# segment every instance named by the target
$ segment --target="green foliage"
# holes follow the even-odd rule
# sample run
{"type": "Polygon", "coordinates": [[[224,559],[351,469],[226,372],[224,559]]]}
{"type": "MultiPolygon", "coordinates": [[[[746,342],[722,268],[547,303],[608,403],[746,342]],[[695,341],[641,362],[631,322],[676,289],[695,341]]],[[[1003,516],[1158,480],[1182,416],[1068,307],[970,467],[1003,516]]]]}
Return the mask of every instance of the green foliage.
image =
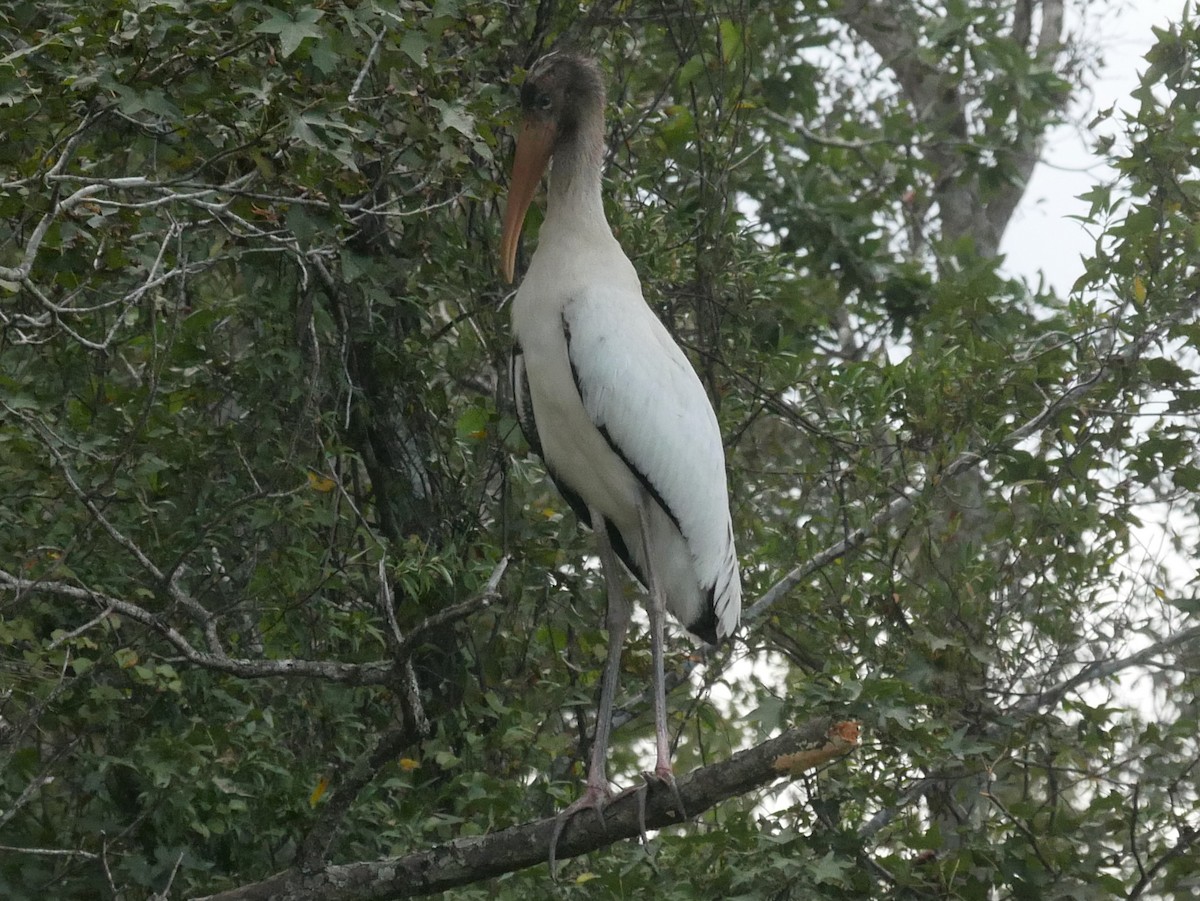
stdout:
{"type": "MultiPolygon", "coordinates": [[[[0,897],[180,897],[242,886],[293,865],[313,835],[334,828],[330,861],[372,860],[550,815],[577,792],[605,639],[588,541],[516,432],[506,380],[508,294],[492,264],[514,112],[513,76],[556,40],[595,51],[610,76],[608,214],[655,307],[694,359],[723,422],[747,602],[815,558],[798,583],[671,698],[683,772],[820,714],[861,722],[864,746],[826,771],[721,804],[696,822],[567,863],[558,892],[571,898],[1192,897],[1195,891],[1198,642],[1194,590],[1174,562],[1194,555],[1200,505],[1197,424],[1198,40],[1191,20],[1160,30],[1128,118],[1102,112],[1095,125],[1125,131],[1115,181],[1088,192],[1097,249],[1069,297],[1038,293],[1004,273],[994,252],[1045,128],[1062,117],[1088,48],[1039,43],[1017,3],[847,4],[502,5],[483,1],[295,3],[11,3],[0,15],[0,711],[0,897]],[[476,597],[507,556],[498,597],[431,626],[429,618],[476,597]]],[[[649,673],[649,644],[636,633],[626,651],[622,697],[636,716],[617,732],[610,763],[617,784],[636,782],[650,722],[636,698],[649,673]]],[[[461,888],[461,898],[543,896],[547,876],[542,867],[461,888]]],[[[681,637],[668,664],[682,673],[690,650],[681,637]]]]}

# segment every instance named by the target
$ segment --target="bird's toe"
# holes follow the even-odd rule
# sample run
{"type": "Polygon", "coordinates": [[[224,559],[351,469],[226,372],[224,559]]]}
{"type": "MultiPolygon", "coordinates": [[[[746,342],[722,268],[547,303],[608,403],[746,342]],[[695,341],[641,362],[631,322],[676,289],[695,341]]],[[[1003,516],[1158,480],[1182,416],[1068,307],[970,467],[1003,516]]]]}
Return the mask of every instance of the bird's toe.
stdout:
{"type": "MultiPolygon", "coordinates": [[[[647,786],[652,782],[656,782],[667,787],[671,794],[674,808],[680,820],[687,820],[688,816],[673,772],[669,765],[665,766],[660,764],[651,772],[646,772],[642,774],[647,786]]],[[[644,798],[642,802],[644,808],[644,798]]]]}
{"type": "Polygon", "coordinates": [[[556,877],[556,862],[557,846],[567,824],[578,812],[589,809],[594,811],[602,828],[606,830],[605,809],[612,796],[608,788],[588,784],[582,796],[556,815],[554,829],[552,833],[549,850],[549,868],[552,879],[556,877]]]}

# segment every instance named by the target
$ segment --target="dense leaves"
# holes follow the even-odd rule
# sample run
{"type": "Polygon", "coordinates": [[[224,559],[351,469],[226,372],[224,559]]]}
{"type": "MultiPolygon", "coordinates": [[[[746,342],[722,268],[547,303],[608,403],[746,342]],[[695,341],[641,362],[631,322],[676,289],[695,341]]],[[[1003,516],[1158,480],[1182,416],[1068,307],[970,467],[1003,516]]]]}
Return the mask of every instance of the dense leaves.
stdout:
{"type": "MultiPolygon", "coordinates": [[[[1197,889],[1200,637],[1191,568],[1200,500],[1197,449],[1198,33],[1190,20],[1161,30],[1127,113],[1102,111],[1091,124],[1119,175],[1087,194],[1097,249],[1068,297],[1037,291],[1003,273],[995,252],[1050,127],[1093,62],[1087,44],[1067,41],[1060,0],[1014,2],[510,5],[465,0],[407,3],[107,2],[11,3],[0,11],[0,786],[0,894],[7,898],[191,896],[241,888],[283,870],[386,859],[548,816],[576,794],[604,647],[600,590],[583,534],[515,430],[506,377],[508,292],[493,265],[514,110],[513,82],[542,50],[565,43],[597,53],[610,77],[608,214],[655,307],[695,361],[723,424],[749,612],[737,643],[700,659],[680,633],[671,656],[677,770],[684,773],[821,716],[862,723],[863,747],[822,772],[724,802],[693,822],[566,863],[558,891],[569,897],[1193,897],[1197,889]]],[[[619,785],[636,782],[647,733],[648,644],[636,635],[627,652],[612,766],[619,785]]],[[[541,867],[459,888],[462,897],[542,896],[548,875],[541,867]]]]}

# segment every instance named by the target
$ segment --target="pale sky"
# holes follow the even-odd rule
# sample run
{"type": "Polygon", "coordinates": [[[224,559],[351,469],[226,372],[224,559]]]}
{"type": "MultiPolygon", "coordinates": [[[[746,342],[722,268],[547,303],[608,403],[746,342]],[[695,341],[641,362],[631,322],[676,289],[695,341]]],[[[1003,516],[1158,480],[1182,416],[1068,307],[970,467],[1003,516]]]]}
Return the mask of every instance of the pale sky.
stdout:
{"type": "MultiPolygon", "coordinates": [[[[1076,31],[1081,27],[1092,42],[1100,44],[1104,65],[1097,80],[1090,83],[1090,91],[1069,116],[1073,123],[1055,128],[1048,137],[1042,163],[1035,168],[1028,189],[1005,234],[1000,251],[1007,256],[1005,270],[1037,284],[1039,271],[1060,296],[1065,296],[1083,271],[1082,258],[1091,253],[1094,243],[1082,224],[1066,217],[1087,214],[1088,204],[1076,198],[1098,182],[1110,180],[1114,172],[1092,152],[1096,136],[1083,130],[1094,112],[1116,104],[1116,112],[1136,110],[1136,102],[1128,97],[1137,84],[1137,75],[1147,67],[1143,57],[1155,41],[1150,27],[1164,25],[1181,17],[1185,0],[1117,0],[1112,7],[1100,3],[1104,13],[1083,24],[1068,21],[1067,30],[1076,31]]],[[[1120,134],[1119,120],[1103,127],[1106,134],[1120,134]]]]}

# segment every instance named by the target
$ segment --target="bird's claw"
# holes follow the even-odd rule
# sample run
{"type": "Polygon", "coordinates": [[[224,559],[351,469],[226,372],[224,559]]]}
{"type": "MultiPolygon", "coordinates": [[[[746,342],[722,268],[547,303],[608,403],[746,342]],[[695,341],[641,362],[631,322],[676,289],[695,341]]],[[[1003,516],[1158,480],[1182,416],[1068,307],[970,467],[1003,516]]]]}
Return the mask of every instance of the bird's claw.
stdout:
{"type": "MultiPolygon", "coordinates": [[[[671,792],[675,810],[681,822],[687,820],[688,816],[674,775],[671,768],[659,766],[652,772],[642,772],[647,788],[652,780],[666,786],[671,792]]],[[[639,803],[644,812],[645,799],[643,797],[639,803]]]]}
{"type": "Polygon", "coordinates": [[[598,788],[594,786],[588,786],[583,795],[555,816],[555,823],[551,838],[549,852],[549,870],[552,879],[556,879],[556,852],[558,843],[567,824],[578,812],[587,809],[594,810],[603,830],[607,831],[607,824],[605,818],[605,809],[611,798],[611,792],[606,788],[598,788]]]}
{"type": "Polygon", "coordinates": [[[672,793],[673,802],[681,820],[687,819],[686,811],[673,774],[670,770],[661,771],[657,770],[653,772],[642,772],[643,782],[624,791],[617,797],[621,797],[629,793],[634,793],[637,798],[637,820],[640,837],[643,847],[649,849],[649,841],[646,823],[646,814],[647,800],[651,783],[656,782],[667,785],[672,793]]]}

